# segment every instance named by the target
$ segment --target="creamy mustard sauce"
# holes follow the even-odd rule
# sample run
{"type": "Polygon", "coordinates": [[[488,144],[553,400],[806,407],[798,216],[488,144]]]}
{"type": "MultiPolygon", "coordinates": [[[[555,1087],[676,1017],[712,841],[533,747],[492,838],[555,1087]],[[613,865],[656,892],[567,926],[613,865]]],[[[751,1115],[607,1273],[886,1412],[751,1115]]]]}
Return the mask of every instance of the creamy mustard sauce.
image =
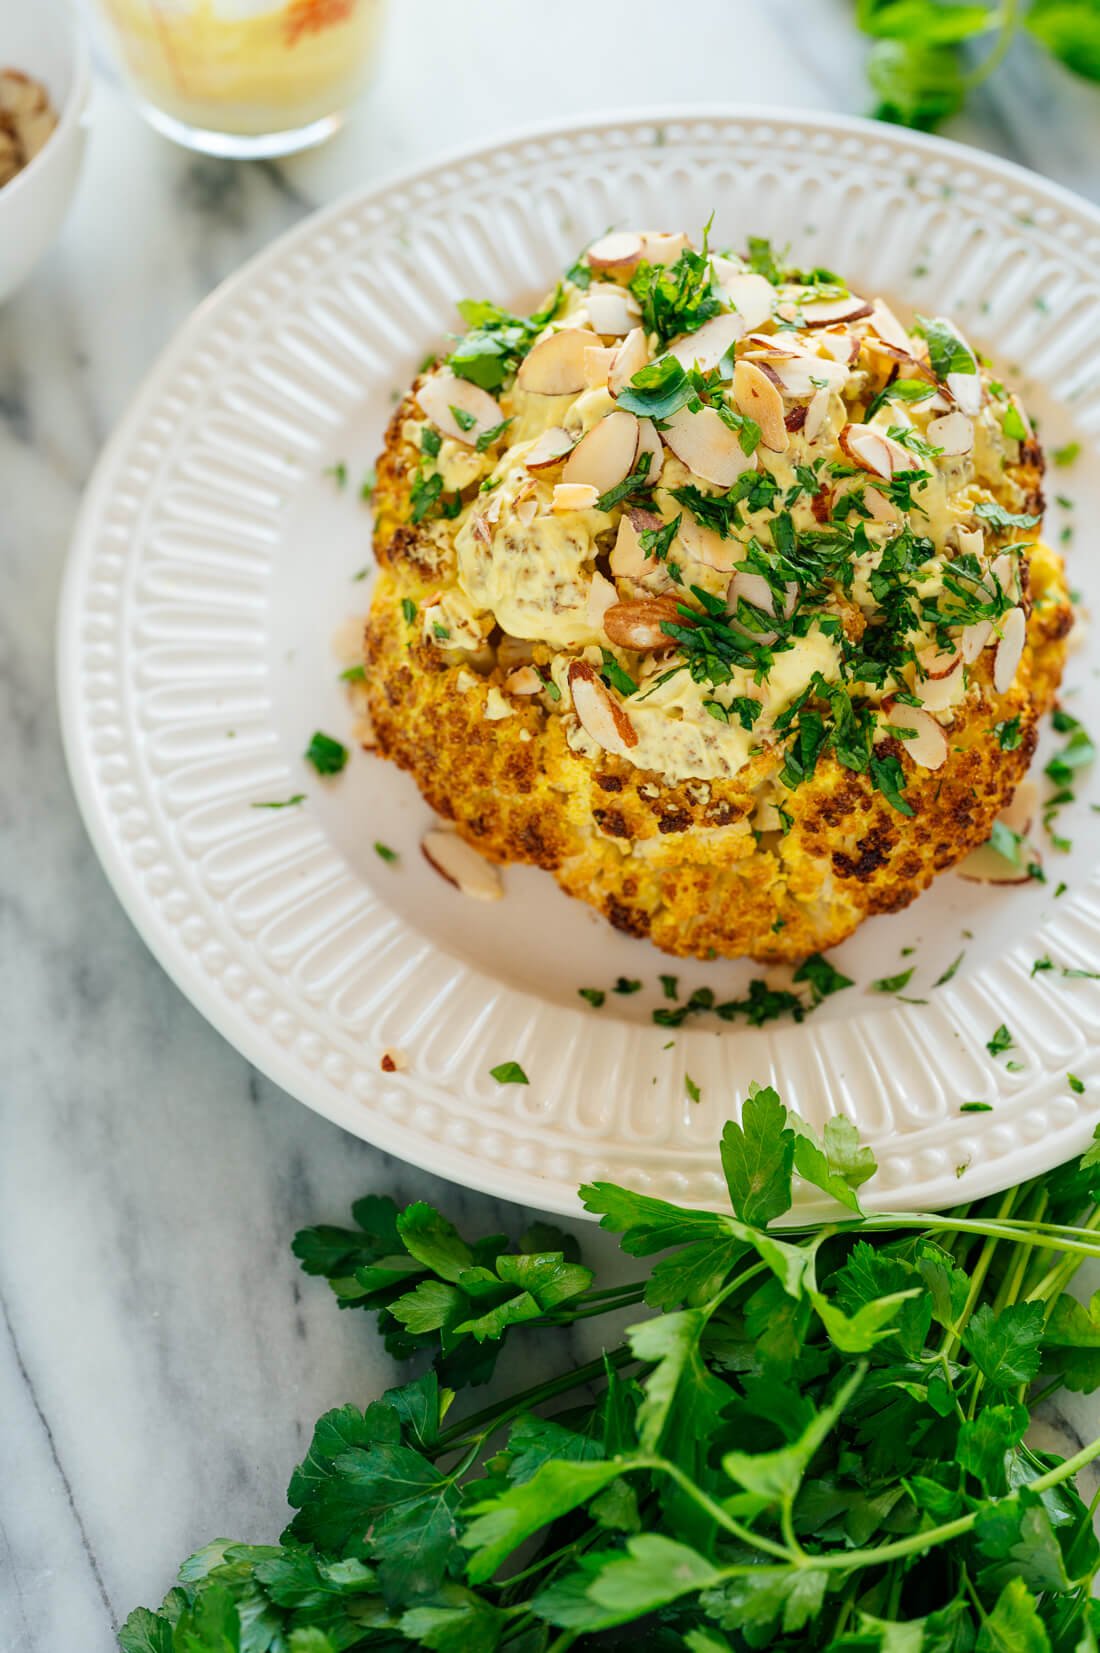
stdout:
{"type": "MultiPolygon", "coordinates": [[[[875,581],[881,560],[905,528],[926,543],[909,579],[918,599],[941,598],[940,635],[951,604],[944,573],[980,526],[982,575],[999,551],[973,509],[995,489],[1001,501],[1015,493],[1004,471],[1020,457],[1020,442],[1004,433],[1009,394],[982,374],[981,411],[967,416],[929,368],[930,348],[916,334],[897,345],[898,323],[858,314],[860,302],[839,287],[839,304],[857,312],[826,327],[806,325],[802,307],[837,299],[838,290],[776,285],[770,317],[744,325],[735,358],[756,361],[781,391],[785,430],[757,444],[744,463],[765,485],[758,501],[744,497],[724,536],[700,536],[693,512],[673,492],[689,487],[705,500],[725,501],[728,490],[691,470],[692,456],[665,445],[646,476],[642,497],[576,505],[561,498],[562,462],[531,471],[526,462],[547,432],[563,431],[574,444],[617,411],[616,397],[600,378],[602,357],[622,345],[622,334],[606,335],[585,364],[593,382],[568,394],[539,393],[514,382],[495,396],[505,433],[483,451],[444,432],[436,457],[417,466],[438,471],[446,494],[466,493],[454,530],[456,587],[437,602],[447,636],[427,620],[423,633],[445,650],[482,650],[491,633],[532,644],[554,689],[542,701],[548,713],[568,717],[567,736],[574,749],[596,758],[601,744],[572,708],[569,664],[585,658],[629,721],[634,744],[609,745],[632,764],[674,780],[734,777],[761,747],[777,743],[776,719],[814,684],[843,681],[840,626],[873,627],[882,619],[875,581]],[[693,587],[736,611],[735,564],[773,545],[772,530],[779,513],[788,511],[796,536],[822,536],[834,519],[860,530],[860,547],[850,556],[850,579],[835,581],[802,612],[804,634],[778,640],[766,670],[732,666],[728,682],[696,681],[669,638],[636,650],[614,644],[604,628],[608,581],[620,606],[658,597],[700,609],[693,587]],[[637,504],[667,523],[682,519],[663,559],[631,574],[615,574],[610,559],[621,516],[637,504]],[[866,413],[892,368],[893,376],[926,383],[927,394],[915,399],[890,398],[866,413]],[[759,702],[759,714],[747,729],[734,704],[745,697],[759,702]],[[880,324],[896,353],[885,361],[880,324]],[[858,504],[846,514],[841,503],[848,493],[858,504]],[[803,379],[781,383],[784,368],[803,379]]],[[[566,281],[557,313],[536,342],[573,327],[595,332],[587,302],[602,284],[595,272],[588,293],[566,281]]],[[[873,706],[912,681],[900,664],[877,682],[848,682],[848,691],[873,706]]],[[[906,634],[912,647],[934,646],[934,627],[923,617],[906,634]]],[[[708,395],[740,417],[729,373],[708,395]]],[[[717,259],[723,281],[748,273],[740,259],[717,259]]],[[[494,691],[490,719],[508,715],[507,686],[494,691]]],[[[426,421],[409,420],[404,433],[419,451],[426,421]]],[[[649,333],[644,352],[651,362],[669,348],[649,333]]],[[[950,707],[932,714],[949,723],[950,707]]]]}

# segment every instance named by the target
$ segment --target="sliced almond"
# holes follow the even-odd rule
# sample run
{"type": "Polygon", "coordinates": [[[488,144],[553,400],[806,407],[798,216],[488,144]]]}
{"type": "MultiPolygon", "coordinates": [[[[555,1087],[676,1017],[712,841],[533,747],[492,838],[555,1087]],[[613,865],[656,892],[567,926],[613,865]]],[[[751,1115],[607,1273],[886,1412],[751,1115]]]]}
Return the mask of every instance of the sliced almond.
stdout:
{"type": "Polygon", "coordinates": [[[970,417],[975,417],[981,412],[983,401],[983,385],[979,372],[967,373],[954,372],[948,374],[945,383],[961,412],[970,417]]]}
{"type": "Polygon", "coordinates": [[[562,514],[591,509],[596,506],[600,493],[594,486],[587,484],[562,482],[554,486],[551,506],[553,513],[562,514]]]}
{"type": "Polygon", "coordinates": [[[990,566],[990,575],[1004,594],[1015,600],[1019,594],[1019,564],[1016,558],[1008,553],[1001,553],[995,558],[990,566]]]}
{"type": "Polygon", "coordinates": [[[586,389],[601,389],[607,386],[610,372],[618,352],[616,347],[586,347],[584,354],[584,364],[586,389]]]}
{"type": "Polygon", "coordinates": [[[551,427],[536,440],[522,462],[529,471],[536,471],[552,467],[560,463],[574,446],[573,438],[561,427],[551,427]]]}
{"type": "Polygon", "coordinates": [[[815,341],[820,352],[832,360],[850,366],[857,357],[862,344],[858,336],[844,328],[821,329],[815,336],[815,341]]]}
{"type": "Polygon", "coordinates": [[[436,871],[463,894],[474,899],[488,901],[500,899],[504,891],[498,868],[485,860],[467,843],[455,833],[439,830],[431,830],[425,834],[421,842],[422,853],[436,871]]]}
{"type": "Polygon", "coordinates": [[[902,742],[905,750],[914,763],[927,770],[936,770],[942,766],[948,755],[947,740],[941,727],[927,711],[902,704],[891,703],[889,711],[891,730],[902,742]],[[909,729],[915,731],[911,737],[898,736],[898,729],[909,729]]]}
{"type": "Polygon", "coordinates": [[[994,691],[999,695],[1005,695],[1013,684],[1022,656],[1026,639],[1026,620],[1023,608],[1017,607],[1010,610],[1000,623],[1001,635],[995,649],[993,679],[994,691]]]}
{"type": "MultiPolygon", "coordinates": [[[[774,593],[763,575],[749,571],[740,570],[734,573],[727,595],[727,607],[731,613],[736,612],[738,601],[742,599],[754,607],[774,617],[776,613],[774,593]]],[[[792,583],[788,583],[785,588],[784,617],[789,617],[796,603],[798,587],[792,583]]]]}
{"type": "Polygon", "coordinates": [[[956,705],[966,692],[966,681],[962,654],[954,654],[951,667],[941,674],[915,678],[913,692],[928,712],[945,711],[956,705]]]}
{"type": "Polygon", "coordinates": [[[645,332],[640,326],[631,330],[618,348],[608,378],[608,386],[613,396],[618,396],[636,374],[649,362],[649,351],[645,332]]]}
{"type": "Polygon", "coordinates": [[[965,665],[973,664],[993,636],[993,625],[989,619],[980,619],[963,627],[959,635],[959,648],[965,665]]]}
{"type": "Polygon", "coordinates": [[[893,502],[873,486],[867,486],[861,498],[873,521],[884,524],[892,524],[898,522],[901,514],[893,502]]]}
{"type": "Polygon", "coordinates": [[[715,531],[699,524],[689,512],[683,512],[676,537],[688,556],[721,573],[732,573],[736,562],[742,558],[743,548],[738,540],[731,538],[723,538],[715,531]]]}
{"type": "Polygon", "coordinates": [[[741,318],[746,329],[751,330],[760,326],[770,318],[776,301],[776,290],[764,276],[746,271],[722,277],[720,285],[722,293],[741,318]]]}
{"type": "Polygon", "coordinates": [[[826,422],[829,410],[831,392],[826,389],[820,389],[815,391],[806,409],[806,416],[803,426],[803,435],[806,441],[812,443],[821,432],[826,422]]]}
{"type": "Polygon", "coordinates": [[[961,456],[972,452],[974,444],[974,428],[971,418],[957,409],[929,421],[926,431],[927,440],[949,457],[961,456]]]}
{"type": "Polygon", "coordinates": [[[684,233],[642,232],[642,255],[645,262],[657,265],[668,265],[674,263],[691,244],[688,236],[684,233]]]}
{"type": "Polygon", "coordinates": [[[589,484],[601,495],[616,487],[631,471],[638,448],[639,438],[639,422],[633,414],[616,409],[594,424],[572,451],[563,468],[562,479],[564,484],[589,484]]]}
{"type": "Polygon", "coordinates": [[[568,669],[568,681],[575,711],[582,728],[601,748],[616,755],[625,756],[637,743],[638,738],[632,723],[621,705],[612,696],[592,666],[585,661],[573,660],[568,669]]]}
{"type": "Polygon", "coordinates": [[[641,308],[632,294],[625,289],[609,283],[600,283],[591,285],[586,301],[586,307],[592,328],[600,335],[622,337],[629,333],[637,323],[641,308]]]}
{"type": "Polygon", "coordinates": [[[480,387],[447,371],[442,371],[429,376],[417,389],[416,398],[427,417],[441,433],[468,446],[474,446],[479,435],[494,428],[502,422],[503,416],[499,403],[480,387]],[[458,409],[464,420],[457,419],[452,409],[458,409]]]}
{"type": "Polygon", "coordinates": [[[642,258],[642,237],[636,232],[611,232],[596,241],[588,248],[585,258],[590,268],[599,271],[615,271],[627,273],[635,268],[642,258]]]}
{"type": "Polygon", "coordinates": [[[850,372],[845,364],[821,356],[800,355],[787,358],[777,357],[769,359],[758,357],[753,358],[779,385],[785,395],[794,398],[812,397],[820,390],[841,391],[847,383],[850,372]]]}
{"type": "Polygon", "coordinates": [[[973,850],[956,865],[955,870],[961,878],[969,882],[1003,885],[1022,885],[1031,882],[1030,866],[1039,862],[1039,852],[1031,845],[1021,846],[1018,863],[1003,855],[989,842],[973,850]]]}
{"type": "Polygon", "coordinates": [[[640,652],[672,647],[672,641],[663,629],[664,622],[676,622],[678,618],[678,603],[674,597],[661,597],[636,599],[616,603],[605,612],[603,619],[604,629],[610,641],[619,647],[640,652]]]}
{"type": "Polygon", "coordinates": [[[565,328],[538,342],[520,365],[517,376],[517,387],[531,393],[553,396],[573,394],[585,388],[585,349],[592,347],[601,347],[602,341],[596,333],[582,328],[565,328]]]}
{"type": "Polygon", "coordinates": [[[902,445],[867,424],[846,424],[838,434],[839,445],[853,463],[885,480],[890,480],[896,472],[912,469],[913,457],[902,445]]]}
{"type": "Polygon", "coordinates": [[[641,549],[640,533],[658,530],[663,526],[661,517],[640,508],[628,508],[623,513],[619,522],[616,541],[609,558],[610,570],[614,576],[639,579],[657,570],[659,564],[656,558],[641,549]]]}
{"type": "Polygon", "coordinates": [[[959,652],[953,648],[941,649],[934,643],[917,652],[918,681],[944,678],[957,669],[961,659],[959,652]]]}
{"type": "Polygon", "coordinates": [[[1018,785],[1011,801],[1000,813],[1000,819],[1012,830],[1022,836],[1026,835],[1030,830],[1039,805],[1039,788],[1035,781],[1026,776],[1018,785]]]}
{"type": "Polygon", "coordinates": [[[634,463],[634,469],[639,468],[643,454],[648,454],[650,458],[646,479],[649,486],[655,485],[664,463],[665,451],[659,434],[651,419],[642,418],[638,420],[639,430],[638,448],[634,463]]]}
{"type": "Polygon", "coordinates": [[[686,369],[696,365],[703,373],[715,369],[743,335],[746,327],[743,321],[737,314],[725,313],[712,318],[693,333],[683,335],[670,345],[668,353],[675,357],[686,369]]]}
{"type": "Polygon", "coordinates": [[[587,618],[592,629],[597,632],[603,629],[606,612],[618,602],[618,595],[615,585],[597,570],[593,572],[589,586],[587,602],[587,618]]]}
{"type": "Polygon", "coordinates": [[[803,301],[799,307],[802,321],[805,326],[811,328],[828,326],[837,323],[854,321],[872,315],[873,306],[856,294],[850,294],[843,298],[803,301]]]}
{"type": "Polygon", "coordinates": [[[784,452],[789,444],[789,435],[785,423],[783,398],[778,388],[755,362],[744,360],[736,362],[733,381],[733,395],[738,410],[744,417],[754,419],[760,427],[762,443],[773,452],[784,452]]]}
{"type": "Polygon", "coordinates": [[[874,300],[868,324],[879,338],[908,354],[912,349],[912,343],[906,330],[886,302],[880,297],[874,300]]]}
{"type": "Polygon", "coordinates": [[[521,696],[529,696],[539,693],[546,686],[539,673],[531,665],[522,665],[509,672],[504,681],[504,688],[511,694],[521,696]]]}
{"type": "Polygon", "coordinates": [[[693,413],[686,406],[673,414],[667,422],[663,435],[664,442],[680,460],[697,476],[719,487],[728,488],[745,470],[757,468],[755,456],[745,454],[737,434],[725,424],[714,409],[705,407],[693,413]]]}

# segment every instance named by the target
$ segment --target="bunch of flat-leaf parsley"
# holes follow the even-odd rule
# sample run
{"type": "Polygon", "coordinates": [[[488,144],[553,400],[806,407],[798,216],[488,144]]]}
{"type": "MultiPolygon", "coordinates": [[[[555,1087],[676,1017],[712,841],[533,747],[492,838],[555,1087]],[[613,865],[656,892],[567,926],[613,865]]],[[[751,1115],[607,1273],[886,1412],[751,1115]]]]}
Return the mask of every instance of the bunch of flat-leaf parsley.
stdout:
{"type": "Polygon", "coordinates": [[[816,1139],[771,1089],[754,1089],[721,1141],[730,1212],[691,1211],[602,1182],[583,1189],[584,1201],[632,1257],[661,1256],[635,1283],[600,1290],[565,1236],[540,1226],[513,1247],[501,1236],[468,1242],[433,1208],[370,1197],[353,1208],[356,1228],[315,1227],[298,1234],[294,1248],[307,1272],[327,1277],[342,1306],[372,1309],[393,1354],[422,1357],[422,1375],[362,1409],[351,1404],[323,1416],[288,1491],[295,1516],[277,1545],[214,1542],[187,1561],[160,1611],[134,1611],[120,1633],[125,1653],[336,1653],[427,1648],[443,1653],[559,1653],[617,1649],[727,1653],[768,1648],[905,1653],[1096,1653],[1100,1614],[1090,1596],[1100,1552],[1075,1476],[1100,1450],[1099,1440],[1063,1462],[1026,1444],[1033,1407],[1059,1386],[1088,1391],[1100,1385],[1100,1301],[1085,1306],[1067,1291],[1084,1257],[1100,1255],[1100,1142],[1075,1163],[1008,1193],[942,1214],[863,1216],[856,1191],[874,1170],[873,1157],[842,1118],[816,1139]],[[613,1315],[605,1355],[477,1410],[457,1403],[455,1392],[486,1380],[512,1327],[537,1328],[541,1344],[582,1318],[613,1315]],[[794,1175],[827,1194],[838,1215],[825,1225],[774,1226],[790,1213],[794,1175]],[[622,1335],[622,1309],[639,1314],[622,1335]]]}
{"type": "Polygon", "coordinates": [[[868,62],[868,76],[877,99],[875,116],[922,129],[931,129],[941,120],[959,111],[971,90],[994,73],[1016,36],[1025,34],[1074,72],[1092,81],[1100,80],[1100,4],[1094,0],[1005,0],[998,6],[949,0],[856,0],[858,26],[874,40],[868,62]]]}

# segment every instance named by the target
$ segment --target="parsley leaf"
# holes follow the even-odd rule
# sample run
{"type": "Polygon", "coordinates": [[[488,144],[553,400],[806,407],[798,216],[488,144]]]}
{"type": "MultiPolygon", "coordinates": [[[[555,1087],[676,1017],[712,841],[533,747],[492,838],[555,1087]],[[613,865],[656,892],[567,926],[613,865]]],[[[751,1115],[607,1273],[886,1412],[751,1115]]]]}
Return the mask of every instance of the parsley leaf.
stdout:
{"type": "Polygon", "coordinates": [[[497,1065],[490,1069],[491,1077],[501,1084],[516,1084],[529,1085],[529,1080],[522,1067],[518,1062],[508,1061],[497,1065]]]}
{"type": "Polygon", "coordinates": [[[349,755],[348,749],[339,741],[319,731],[315,731],[304,754],[305,758],[321,776],[330,776],[338,774],[345,768],[349,755]]]}

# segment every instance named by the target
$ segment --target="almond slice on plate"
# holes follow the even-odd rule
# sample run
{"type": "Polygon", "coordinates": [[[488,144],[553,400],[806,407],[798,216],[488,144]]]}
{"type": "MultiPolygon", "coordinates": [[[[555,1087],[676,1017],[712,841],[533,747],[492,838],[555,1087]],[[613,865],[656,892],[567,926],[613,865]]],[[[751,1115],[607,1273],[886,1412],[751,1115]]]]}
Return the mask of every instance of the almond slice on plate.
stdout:
{"type": "Polygon", "coordinates": [[[663,434],[664,442],[681,461],[697,476],[719,487],[728,488],[746,470],[756,468],[756,457],[744,453],[738,435],[725,424],[713,408],[703,407],[693,414],[686,406],[673,414],[667,422],[663,434]]]}
{"type": "Polygon", "coordinates": [[[1022,656],[1026,639],[1026,619],[1022,607],[1010,609],[1001,622],[1001,636],[996,646],[994,660],[993,681],[995,692],[999,695],[1005,695],[1013,684],[1022,656]]]}
{"type": "Polygon", "coordinates": [[[608,386],[613,396],[618,396],[639,370],[647,365],[649,358],[648,344],[644,330],[639,326],[631,330],[618,348],[608,378],[608,386]]]}
{"type": "Polygon", "coordinates": [[[857,295],[850,294],[843,298],[803,301],[799,307],[802,320],[805,326],[812,328],[853,321],[871,316],[873,306],[857,295]]]}
{"type": "Polygon", "coordinates": [[[639,445],[639,422],[633,414],[617,409],[593,425],[572,451],[565,463],[562,473],[562,484],[590,484],[600,496],[614,488],[630,474],[639,445]]]}
{"type": "Polygon", "coordinates": [[[1011,801],[1000,813],[999,817],[1010,829],[1023,836],[1029,832],[1038,809],[1040,793],[1037,782],[1026,776],[1018,785],[1011,801]]]}
{"type": "Polygon", "coordinates": [[[575,711],[582,728],[601,748],[616,755],[626,756],[637,743],[638,738],[632,723],[623,708],[611,695],[591,665],[581,660],[573,660],[568,669],[568,681],[575,711]]]}
{"type": "Polygon", "coordinates": [[[635,298],[625,289],[609,283],[592,284],[587,297],[586,307],[591,325],[599,335],[621,337],[627,335],[636,325],[641,310],[635,298]]]}
{"type": "Polygon", "coordinates": [[[525,457],[523,463],[528,470],[535,471],[551,467],[560,463],[574,446],[573,438],[561,427],[551,427],[537,439],[525,457]]]}
{"type": "Polygon", "coordinates": [[[678,618],[678,602],[673,596],[636,599],[619,602],[608,608],[603,617],[604,629],[611,642],[620,647],[641,652],[672,647],[672,641],[662,628],[664,622],[676,622],[678,618]]]}
{"type": "Polygon", "coordinates": [[[946,457],[962,456],[971,452],[974,445],[974,429],[972,421],[960,408],[929,421],[926,431],[927,440],[942,451],[946,457]]]}
{"type": "Polygon", "coordinates": [[[736,362],[733,381],[733,396],[739,412],[759,425],[763,444],[773,452],[784,452],[789,444],[789,436],[785,423],[785,413],[782,395],[773,381],[755,362],[744,360],[736,362]]]}
{"type": "Polygon", "coordinates": [[[776,290],[763,275],[746,271],[722,277],[720,284],[721,293],[735,309],[748,331],[757,328],[770,318],[776,301],[776,290]]]}
{"type": "Polygon", "coordinates": [[[612,271],[627,273],[633,270],[642,259],[642,236],[635,232],[612,232],[598,239],[588,248],[585,258],[590,268],[599,272],[612,271]]]}
{"type": "Polygon", "coordinates": [[[1029,844],[1020,846],[1019,861],[1014,861],[1003,855],[989,842],[973,850],[956,865],[955,870],[960,877],[969,882],[999,885],[1022,885],[1031,882],[1030,866],[1040,861],[1039,851],[1029,844]]]}
{"type": "Polygon", "coordinates": [[[948,745],[943,729],[927,711],[902,704],[890,703],[889,715],[892,731],[914,763],[933,772],[942,766],[948,756],[948,745]],[[904,737],[897,734],[898,729],[910,729],[914,731],[913,737],[904,737]]]}
{"type": "Polygon", "coordinates": [[[562,482],[554,485],[551,506],[552,511],[557,514],[563,514],[595,508],[599,497],[598,489],[589,484],[562,482]]]}
{"type": "Polygon", "coordinates": [[[536,344],[520,365],[517,376],[517,386],[522,390],[536,394],[557,396],[577,393],[585,388],[585,349],[603,346],[598,334],[582,328],[564,328],[536,344]]]}
{"type": "Polygon", "coordinates": [[[669,346],[668,353],[676,358],[687,370],[696,365],[703,373],[715,369],[745,332],[745,324],[737,314],[721,314],[704,323],[696,332],[681,336],[669,346]]]}
{"type": "Polygon", "coordinates": [[[421,842],[422,853],[434,870],[466,896],[485,901],[497,900],[503,895],[503,887],[499,871],[455,833],[434,829],[426,833],[421,842]]]}
{"type": "Polygon", "coordinates": [[[656,558],[642,550],[640,540],[641,533],[659,530],[663,526],[662,519],[654,513],[635,507],[624,510],[619,522],[616,540],[609,557],[610,571],[617,577],[640,578],[657,570],[660,565],[656,558]]]}
{"type": "Polygon", "coordinates": [[[914,468],[914,457],[900,444],[869,425],[851,423],[844,426],[838,434],[839,445],[852,462],[867,471],[885,480],[890,480],[896,472],[914,468]]]}
{"type": "Polygon", "coordinates": [[[890,344],[908,355],[912,350],[912,343],[907,331],[902,325],[890,307],[880,296],[874,300],[869,320],[869,324],[878,338],[890,344]]]}
{"type": "Polygon", "coordinates": [[[475,445],[479,435],[498,426],[504,418],[499,403],[480,387],[447,371],[432,374],[416,390],[416,398],[425,414],[441,433],[471,447],[475,445]],[[457,409],[464,419],[459,421],[452,409],[457,409]]]}

